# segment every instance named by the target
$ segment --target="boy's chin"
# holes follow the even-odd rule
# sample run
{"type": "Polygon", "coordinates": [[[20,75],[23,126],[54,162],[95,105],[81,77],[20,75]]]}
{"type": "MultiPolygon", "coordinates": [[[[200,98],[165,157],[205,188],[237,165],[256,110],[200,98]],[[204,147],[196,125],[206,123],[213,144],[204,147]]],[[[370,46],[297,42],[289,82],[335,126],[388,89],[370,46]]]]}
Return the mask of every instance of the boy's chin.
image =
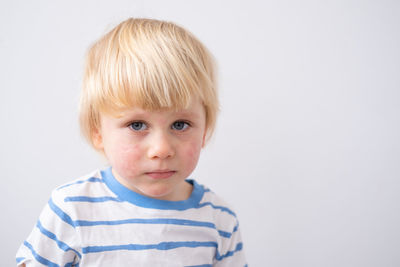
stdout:
{"type": "Polygon", "coordinates": [[[154,185],[150,186],[147,188],[142,188],[142,189],[140,193],[148,197],[161,200],[174,201],[179,201],[186,200],[190,195],[192,186],[188,183],[182,181],[183,183],[182,184],[173,186],[169,185],[154,185]]]}
{"type": "Polygon", "coordinates": [[[142,191],[142,194],[147,197],[160,200],[164,200],[173,201],[177,199],[178,197],[170,190],[154,189],[152,190],[146,190],[142,191]]]}

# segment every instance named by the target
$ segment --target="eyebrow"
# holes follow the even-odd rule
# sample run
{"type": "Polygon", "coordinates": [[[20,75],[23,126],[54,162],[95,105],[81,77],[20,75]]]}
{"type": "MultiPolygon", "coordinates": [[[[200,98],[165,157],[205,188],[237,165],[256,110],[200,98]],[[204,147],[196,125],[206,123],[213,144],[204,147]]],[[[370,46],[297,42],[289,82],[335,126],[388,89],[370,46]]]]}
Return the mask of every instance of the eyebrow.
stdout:
{"type": "Polygon", "coordinates": [[[195,117],[195,118],[199,117],[199,114],[195,112],[187,111],[178,111],[177,110],[176,115],[186,117],[195,117]]]}

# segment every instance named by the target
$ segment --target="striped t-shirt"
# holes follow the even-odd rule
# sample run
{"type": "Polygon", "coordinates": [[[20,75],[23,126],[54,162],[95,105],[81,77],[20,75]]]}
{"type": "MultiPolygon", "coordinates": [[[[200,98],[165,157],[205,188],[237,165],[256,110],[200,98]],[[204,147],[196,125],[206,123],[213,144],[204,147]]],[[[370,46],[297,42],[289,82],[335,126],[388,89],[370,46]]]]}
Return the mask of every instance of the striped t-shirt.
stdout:
{"type": "Polygon", "coordinates": [[[190,197],[183,201],[169,201],[154,199],[138,194],[121,185],[114,177],[110,168],[88,175],[54,190],[50,199],[41,214],[34,229],[18,250],[16,258],[18,265],[24,263],[28,266],[123,266],[236,266],[242,267],[246,265],[238,221],[235,214],[221,199],[208,189],[192,180],[186,180],[194,186],[190,197]]]}

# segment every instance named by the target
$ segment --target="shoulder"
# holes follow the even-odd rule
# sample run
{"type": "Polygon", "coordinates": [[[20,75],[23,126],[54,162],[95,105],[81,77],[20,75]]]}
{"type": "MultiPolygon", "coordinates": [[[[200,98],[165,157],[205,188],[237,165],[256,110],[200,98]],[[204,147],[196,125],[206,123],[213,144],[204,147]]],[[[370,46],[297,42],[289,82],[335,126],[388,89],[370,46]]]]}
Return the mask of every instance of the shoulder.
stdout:
{"type": "Polygon", "coordinates": [[[69,196],[79,196],[77,195],[85,196],[89,196],[101,193],[107,188],[101,174],[103,172],[100,170],[95,170],[95,171],[64,184],[58,187],[52,191],[52,197],[58,199],[62,197],[69,196]]]}
{"type": "Polygon", "coordinates": [[[203,197],[199,203],[199,208],[201,208],[201,211],[209,216],[211,216],[215,224],[233,233],[238,226],[238,219],[236,214],[232,206],[226,201],[209,188],[203,185],[200,185],[204,191],[203,197]]]}
{"type": "Polygon", "coordinates": [[[203,189],[204,193],[203,197],[200,203],[200,205],[205,206],[209,206],[213,208],[216,213],[223,214],[227,213],[233,217],[236,217],[236,214],[233,209],[231,205],[231,204],[222,198],[212,190],[206,186],[204,185],[200,185],[203,189]]]}
{"type": "Polygon", "coordinates": [[[96,170],[94,171],[93,171],[88,174],[82,176],[67,183],[63,184],[56,188],[53,192],[65,193],[90,189],[95,183],[102,183],[104,182],[102,178],[101,172],[103,171],[99,170],[96,170]]]}
{"type": "Polygon", "coordinates": [[[101,196],[107,196],[114,197],[113,193],[109,190],[104,181],[101,174],[101,170],[95,170],[95,171],[64,184],[58,187],[52,191],[51,196],[48,203],[50,207],[54,212],[59,213],[64,213],[72,215],[75,213],[76,209],[83,209],[87,206],[81,204],[83,203],[95,201],[101,196]]]}

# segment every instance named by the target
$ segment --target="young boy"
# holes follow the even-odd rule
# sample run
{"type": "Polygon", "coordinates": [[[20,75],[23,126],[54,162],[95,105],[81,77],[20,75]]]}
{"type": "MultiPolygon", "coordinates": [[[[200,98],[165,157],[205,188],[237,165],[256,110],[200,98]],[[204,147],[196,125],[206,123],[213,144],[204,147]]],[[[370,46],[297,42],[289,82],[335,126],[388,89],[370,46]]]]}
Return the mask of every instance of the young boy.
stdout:
{"type": "Polygon", "coordinates": [[[214,63],[212,57],[205,47],[188,31],[172,23],[147,19],[128,19],[120,24],[99,40],[90,48],[87,55],[80,106],[80,120],[82,132],[94,148],[106,156],[110,166],[55,189],[32,232],[17,251],[17,265],[22,266],[246,266],[238,222],[235,213],[217,196],[207,188],[188,178],[197,164],[201,150],[214,129],[218,107],[214,63]]]}

